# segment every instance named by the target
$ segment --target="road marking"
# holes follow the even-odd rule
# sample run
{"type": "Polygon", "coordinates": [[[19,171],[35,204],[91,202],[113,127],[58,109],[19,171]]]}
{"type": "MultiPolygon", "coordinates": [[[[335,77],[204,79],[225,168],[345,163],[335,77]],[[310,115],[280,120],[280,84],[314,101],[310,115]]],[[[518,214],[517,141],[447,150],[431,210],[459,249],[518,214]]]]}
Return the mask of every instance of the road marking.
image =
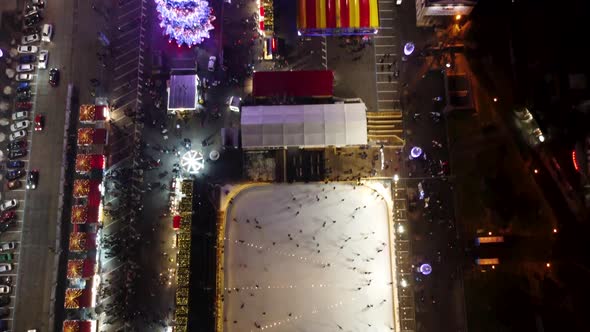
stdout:
{"type": "Polygon", "coordinates": [[[375,45],[375,47],[396,47],[396,45],[392,44],[388,44],[384,45],[375,45]]]}
{"type": "MultiPolygon", "coordinates": [[[[117,56],[116,55],[116,59],[122,58],[124,56],[130,54],[130,53],[135,51],[139,51],[139,47],[135,47],[135,48],[129,50],[124,53],[122,53],[117,56]]],[[[116,70],[122,66],[123,65],[118,65],[120,66],[115,67],[115,71],[116,70]]],[[[138,60],[135,57],[134,61],[138,60]]]]}

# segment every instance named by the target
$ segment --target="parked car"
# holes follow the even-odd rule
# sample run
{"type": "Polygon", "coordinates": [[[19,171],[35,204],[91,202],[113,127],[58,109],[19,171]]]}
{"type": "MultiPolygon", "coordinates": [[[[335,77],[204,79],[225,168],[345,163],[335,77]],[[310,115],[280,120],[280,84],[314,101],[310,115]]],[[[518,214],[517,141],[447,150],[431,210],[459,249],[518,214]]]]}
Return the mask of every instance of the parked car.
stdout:
{"type": "Polygon", "coordinates": [[[19,120],[28,118],[29,114],[28,111],[17,111],[12,114],[12,119],[13,121],[17,121],[19,120]]]}
{"type": "Polygon", "coordinates": [[[38,114],[35,116],[34,123],[34,130],[37,131],[42,131],[44,128],[44,117],[42,114],[38,114]]]}
{"type": "Polygon", "coordinates": [[[15,132],[23,129],[27,129],[30,125],[30,121],[28,120],[22,120],[14,123],[10,126],[11,131],[15,132]]]}
{"type": "Polygon", "coordinates": [[[15,159],[21,158],[27,155],[27,151],[25,150],[10,150],[8,156],[8,158],[12,160],[15,159]]]}
{"type": "Polygon", "coordinates": [[[25,141],[15,141],[9,143],[8,148],[7,150],[18,149],[26,149],[28,145],[29,144],[25,141]]]}
{"type": "Polygon", "coordinates": [[[17,92],[29,91],[30,89],[30,84],[27,82],[23,82],[19,83],[16,89],[17,92]]]}
{"type": "Polygon", "coordinates": [[[33,54],[26,54],[28,55],[24,55],[19,58],[19,63],[22,64],[26,64],[34,62],[36,60],[36,56],[33,54]]]}
{"type": "MultiPolygon", "coordinates": [[[[9,316],[10,311],[9,309],[4,307],[5,308],[0,308],[0,318],[5,318],[9,316]]],[[[2,331],[6,331],[8,330],[4,330],[2,331]]]]}
{"type": "Polygon", "coordinates": [[[30,26],[32,27],[25,27],[22,29],[22,33],[26,35],[38,33],[40,32],[38,27],[34,26],[30,26]]]}
{"type": "Polygon", "coordinates": [[[42,38],[41,36],[42,41],[47,42],[51,42],[51,41],[53,34],[53,26],[50,24],[44,24],[42,28],[42,34],[41,32],[42,38]]]}
{"type": "Polygon", "coordinates": [[[31,74],[27,73],[21,73],[16,76],[16,81],[20,81],[18,82],[25,81],[30,81],[34,78],[33,77],[31,74]]]}
{"type": "Polygon", "coordinates": [[[22,93],[17,93],[16,98],[17,101],[22,102],[26,102],[31,100],[31,93],[29,92],[24,92],[22,93]]]}
{"type": "MultiPolygon", "coordinates": [[[[4,285],[0,285],[0,294],[6,294],[10,293],[10,286],[4,285]]],[[[0,256],[0,262],[1,260],[1,254],[0,256]]]]}
{"type": "MultiPolygon", "coordinates": [[[[15,199],[10,199],[12,200],[7,200],[3,202],[0,206],[0,211],[2,212],[14,209],[17,207],[18,207],[18,201],[15,199]]],[[[16,172],[20,172],[24,173],[23,171],[18,171],[16,172]]]]}
{"type": "Polygon", "coordinates": [[[29,189],[36,189],[37,185],[38,185],[39,175],[39,170],[36,169],[29,171],[29,175],[28,173],[26,188],[29,189]]]}
{"type": "Polygon", "coordinates": [[[45,6],[45,1],[43,0],[31,0],[31,4],[36,6],[40,8],[44,8],[45,6]]]}
{"type": "Polygon", "coordinates": [[[8,272],[12,270],[12,264],[8,263],[0,263],[0,273],[8,272]]]}
{"type": "Polygon", "coordinates": [[[42,19],[42,17],[39,12],[32,12],[25,16],[24,21],[25,26],[30,27],[35,25],[39,23],[42,19]]]}
{"type": "Polygon", "coordinates": [[[6,185],[9,191],[10,190],[14,190],[19,188],[23,186],[22,185],[21,181],[17,180],[12,180],[14,181],[8,181],[6,185]]]}
{"type": "Polygon", "coordinates": [[[25,164],[24,165],[24,161],[17,160],[15,161],[9,161],[6,163],[6,167],[9,168],[13,169],[18,168],[23,168],[25,164]]]}
{"type": "Polygon", "coordinates": [[[48,50],[42,50],[39,52],[38,63],[38,68],[41,69],[46,69],[48,64],[48,54],[49,54],[48,50]]]}
{"type": "Polygon", "coordinates": [[[34,71],[35,67],[33,64],[27,63],[29,64],[21,64],[17,66],[16,71],[20,73],[21,72],[29,72],[34,71]]]}
{"type": "Polygon", "coordinates": [[[38,47],[33,45],[19,45],[17,49],[18,53],[27,54],[33,54],[38,52],[38,47]]]}
{"type": "Polygon", "coordinates": [[[3,223],[12,221],[16,219],[16,212],[13,210],[7,210],[9,211],[4,211],[0,216],[0,223],[3,223]]]}
{"type": "Polygon", "coordinates": [[[55,87],[56,86],[59,84],[60,76],[60,74],[59,69],[55,68],[51,68],[49,74],[49,84],[55,87]]]}
{"type": "Polygon", "coordinates": [[[15,249],[15,242],[11,241],[9,242],[5,242],[0,244],[0,252],[2,252],[11,251],[15,249]]]}
{"type": "Polygon", "coordinates": [[[11,262],[13,259],[13,257],[11,253],[0,253],[0,262],[11,262]]]}
{"type": "Polygon", "coordinates": [[[5,232],[13,226],[15,222],[14,221],[10,221],[5,223],[0,224],[0,234],[4,233],[5,232]]]}
{"type": "Polygon", "coordinates": [[[24,171],[20,169],[15,169],[17,170],[11,170],[6,173],[6,178],[9,180],[14,180],[22,177],[26,174],[25,173],[24,171]]]}
{"type": "Polygon", "coordinates": [[[25,45],[40,41],[38,34],[29,34],[31,35],[26,35],[21,38],[21,44],[25,45]]]}
{"type": "Polygon", "coordinates": [[[30,102],[18,102],[14,105],[19,109],[31,109],[32,107],[32,103],[30,102]]]}
{"type": "Polygon", "coordinates": [[[27,135],[27,131],[25,130],[21,130],[14,132],[9,135],[9,139],[11,142],[14,141],[25,139],[27,135]]]}
{"type": "Polygon", "coordinates": [[[0,295],[0,307],[2,307],[7,306],[10,302],[10,296],[6,295],[2,295],[1,297],[0,295]]]}

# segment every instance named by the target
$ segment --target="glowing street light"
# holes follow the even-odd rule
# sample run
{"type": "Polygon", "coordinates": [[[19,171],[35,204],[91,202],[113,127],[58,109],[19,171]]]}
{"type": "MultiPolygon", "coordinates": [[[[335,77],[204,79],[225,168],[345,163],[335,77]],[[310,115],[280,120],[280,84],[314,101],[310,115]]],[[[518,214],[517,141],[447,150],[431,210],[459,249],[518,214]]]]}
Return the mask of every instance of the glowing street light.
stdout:
{"type": "Polygon", "coordinates": [[[395,174],[393,177],[394,182],[397,183],[399,180],[400,179],[398,174],[395,174]]]}
{"type": "Polygon", "coordinates": [[[456,21],[458,21],[463,17],[460,15],[456,15],[455,18],[456,21]]]}
{"type": "Polygon", "coordinates": [[[404,279],[401,279],[400,284],[403,288],[406,288],[408,286],[408,282],[404,279]]]}
{"type": "Polygon", "coordinates": [[[397,231],[398,233],[403,234],[405,231],[405,229],[403,225],[401,223],[399,226],[398,224],[397,231]]]}

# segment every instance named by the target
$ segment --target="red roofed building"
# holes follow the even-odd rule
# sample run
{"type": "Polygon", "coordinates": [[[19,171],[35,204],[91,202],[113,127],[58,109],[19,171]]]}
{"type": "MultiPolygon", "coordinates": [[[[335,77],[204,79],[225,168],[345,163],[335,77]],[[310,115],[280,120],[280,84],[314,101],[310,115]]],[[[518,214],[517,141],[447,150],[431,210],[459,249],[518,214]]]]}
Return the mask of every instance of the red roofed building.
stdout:
{"type": "Polygon", "coordinates": [[[334,76],[332,71],[327,71],[317,70],[315,71],[285,71],[255,72],[253,75],[253,96],[257,98],[264,98],[277,96],[304,97],[333,97],[334,76]]]}

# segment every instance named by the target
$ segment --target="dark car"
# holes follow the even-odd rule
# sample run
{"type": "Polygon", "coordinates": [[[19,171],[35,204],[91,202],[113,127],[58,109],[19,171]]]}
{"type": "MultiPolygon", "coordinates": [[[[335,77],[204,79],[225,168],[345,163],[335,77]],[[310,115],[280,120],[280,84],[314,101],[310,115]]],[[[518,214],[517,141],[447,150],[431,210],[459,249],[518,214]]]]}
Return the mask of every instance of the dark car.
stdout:
{"type": "Polygon", "coordinates": [[[39,23],[42,19],[42,18],[39,12],[34,12],[25,16],[24,21],[25,26],[30,27],[39,23]]]}
{"type": "Polygon", "coordinates": [[[19,169],[17,170],[11,170],[6,173],[6,179],[10,180],[14,180],[22,177],[25,176],[25,171],[19,169]]]}
{"type": "Polygon", "coordinates": [[[24,161],[19,160],[15,160],[13,161],[9,161],[6,163],[6,167],[9,168],[15,169],[16,168],[23,168],[25,164],[24,161]]]}
{"type": "Polygon", "coordinates": [[[16,211],[12,210],[10,210],[3,212],[0,216],[0,222],[5,223],[3,222],[8,222],[14,220],[16,217],[16,211]]]}
{"type": "Polygon", "coordinates": [[[26,27],[22,29],[23,36],[24,35],[29,35],[36,34],[40,32],[38,28],[36,27],[26,27]]]}
{"type": "MultiPolygon", "coordinates": [[[[36,56],[33,54],[26,54],[28,55],[24,55],[19,58],[19,63],[21,64],[25,64],[34,63],[36,60],[36,56]]],[[[28,87],[28,82],[26,82],[27,84],[28,87]]],[[[17,90],[18,92],[18,89],[17,90]]]]}
{"type": "Polygon", "coordinates": [[[22,149],[26,149],[28,145],[29,144],[25,141],[12,141],[14,142],[10,142],[8,147],[7,150],[22,149]]]}
{"type": "Polygon", "coordinates": [[[20,85],[16,88],[16,92],[19,93],[30,91],[30,87],[29,85],[21,86],[20,85]]]}
{"type": "MultiPolygon", "coordinates": [[[[15,224],[14,220],[6,222],[0,224],[0,234],[4,233],[5,232],[11,227],[15,224]]],[[[1,314],[0,317],[2,317],[1,314]]]]}
{"type": "Polygon", "coordinates": [[[9,159],[17,159],[26,156],[27,152],[26,150],[10,150],[8,155],[9,159]]]}
{"type": "Polygon", "coordinates": [[[27,93],[18,93],[16,97],[16,100],[19,102],[27,102],[31,100],[31,96],[30,91],[27,93]]]}
{"type": "Polygon", "coordinates": [[[9,316],[10,310],[7,308],[3,307],[1,308],[0,309],[0,318],[5,318],[9,316]]]}
{"type": "Polygon", "coordinates": [[[8,295],[4,295],[0,296],[0,307],[2,307],[8,305],[10,302],[10,296],[8,295]]]}
{"type": "Polygon", "coordinates": [[[55,68],[51,68],[49,72],[49,84],[55,87],[56,86],[59,84],[60,78],[60,74],[59,69],[55,68]]]}
{"type": "Polygon", "coordinates": [[[38,183],[39,177],[39,170],[35,169],[30,171],[27,177],[27,181],[26,188],[29,189],[36,189],[38,183]]]}

